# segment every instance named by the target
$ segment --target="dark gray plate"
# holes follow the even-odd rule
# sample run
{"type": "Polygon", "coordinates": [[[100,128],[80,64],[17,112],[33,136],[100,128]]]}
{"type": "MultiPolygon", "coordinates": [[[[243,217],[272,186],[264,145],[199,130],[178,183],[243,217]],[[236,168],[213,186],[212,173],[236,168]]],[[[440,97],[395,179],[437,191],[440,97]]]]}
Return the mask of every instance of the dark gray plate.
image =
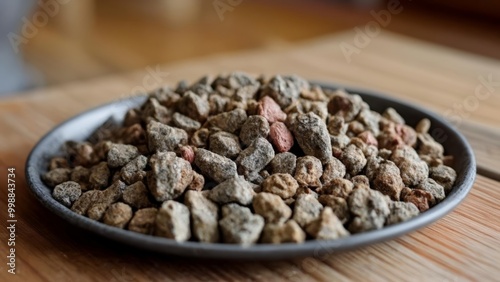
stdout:
{"type": "Polygon", "coordinates": [[[454,187],[446,199],[426,212],[406,222],[387,227],[382,229],[354,235],[343,239],[328,241],[309,241],[302,244],[258,245],[247,247],[224,244],[204,244],[196,242],[189,242],[179,243],[169,239],[145,235],[108,226],[104,224],[76,214],[52,198],[51,191],[41,180],[40,175],[46,172],[48,161],[51,156],[60,155],[60,148],[66,140],[85,140],[95,129],[109,118],[114,117],[117,121],[121,121],[127,109],[140,105],[146,97],[136,97],[104,105],[81,114],[68,120],[55,128],[42,138],[34,148],[28,158],[26,165],[26,174],[27,182],[32,192],[42,204],[50,210],[70,223],[110,239],[151,251],[177,255],[211,258],[258,259],[278,259],[302,256],[322,255],[356,248],[396,237],[415,230],[431,223],[442,217],[456,207],[466,196],[473,184],[476,172],[475,160],[471,148],[463,136],[447,122],[437,115],[421,108],[396,99],[387,97],[374,91],[331,84],[317,83],[324,87],[332,89],[343,88],[352,93],[359,93],[372,109],[380,112],[389,107],[393,107],[404,117],[408,124],[414,126],[421,118],[429,118],[432,123],[431,134],[444,145],[447,153],[455,157],[454,167],[458,176],[454,187]]]}

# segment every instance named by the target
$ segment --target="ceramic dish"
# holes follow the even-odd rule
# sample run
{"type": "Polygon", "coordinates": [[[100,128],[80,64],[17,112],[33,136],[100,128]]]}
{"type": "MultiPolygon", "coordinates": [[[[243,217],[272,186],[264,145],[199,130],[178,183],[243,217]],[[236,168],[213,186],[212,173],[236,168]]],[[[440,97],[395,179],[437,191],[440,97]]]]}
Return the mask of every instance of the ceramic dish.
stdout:
{"type": "Polygon", "coordinates": [[[302,244],[293,244],[289,243],[280,245],[262,244],[245,247],[227,244],[210,244],[194,242],[185,242],[179,243],[173,240],[141,234],[109,226],[77,214],[53,199],[50,189],[42,182],[41,177],[46,171],[50,157],[61,154],[60,150],[66,140],[85,140],[94,130],[111,117],[120,122],[128,108],[139,106],[146,98],[140,96],[107,104],[80,114],[59,125],[44,136],[33,149],[26,162],[26,179],[32,193],[47,209],[61,217],[69,223],[110,239],[134,246],[146,250],[175,255],[211,258],[238,259],[278,259],[305,256],[318,256],[356,248],[397,237],[430,224],[450,212],[466,197],[474,182],[476,171],[475,160],[470,146],[462,135],[441,117],[424,109],[403,101],[388,97],[375,91],[343,86],[337,84],[315,83],[329,89],[345,88],[349,93],[357,93],[370,105],[371,109],[381,112],[388,107],[396,109],[403,117],[409,125],[413,126],[423,118],[428,118],[433,123],[429,133],[434,133],[436,140],[441,141],[447,153],[455,157],[453,168],[458,172],[456,182],[451,192],[442,202],[420,215],[408,221],[373,231],[357,234],[341,239],[329,241],[307,241],[302,244]]]}

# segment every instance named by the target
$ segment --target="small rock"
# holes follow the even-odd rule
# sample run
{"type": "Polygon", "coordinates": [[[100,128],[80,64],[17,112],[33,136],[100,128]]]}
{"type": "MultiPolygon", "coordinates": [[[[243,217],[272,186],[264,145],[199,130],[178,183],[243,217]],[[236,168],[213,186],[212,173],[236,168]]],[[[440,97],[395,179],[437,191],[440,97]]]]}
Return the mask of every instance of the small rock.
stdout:
{"type": "Polygon", "coordinates": [[[180,157],[187,161],[191,164],[194,162],[195,154],[193,148],[190,146],[183,146],[179,148],[178,153],[179,157],[180,157]]]}
{"type": "Polygon", "coordinates": [[[142,106],[142,112],[141,117],[144,122],[146,122],[149,120],[155,120],[162,123],[166,124],[170,122],[171,118],[171,110],[168,109],[160,104],[158,100],[154,98],[149,98],[146,103],[142,106]]]}
{"type": "Polygon", "coordinates": [[[194,162],[205,176],[207,176],[219,183],[231,178],[235,177],[237,174],[236,164],[230,159],[214,153],[210,151],[204,149],[198,148],[195,154],[195,160],[194,162]]]}
{"type": "Polygon", "coordinates": [[[429,209],[434,199],[433,195],[431,193],[424,190],[418,189],[411,189],[406,187],[402,190],[401,195],[401,201],[405,202],[412,203],[418,208],[420,212],[423,212],[429,209]]]}
{"type": "Polygon", "coordinates": [[[140,155],[134,159],[121,168],[121,179],[123,179],[125,183],[129,184],[129,185],[139,181],[141,181],[146,177],[146,173],[144,170],[146,167],[148,160],[146,156],[140,155]]]}
{"type": "Polygon", "coordinates": [[[189,117],[176,112],[176,113],[173,114],[172,119],[172,124],[176,127],[182,129],[188,133],[191,134],[200,128],[201,126],[200,122],[197,121],[189,117]]]}
{"type": "Polygon", "coordinates": [[[223,236],[223,240],[225,243],[240,244],[245,246],[253,244],[257,242],[264,226],[264,219],[259,215],[252,214],[249,208],[243,207],[236,204],[229,204],[222,207],[222,219],[218,222],[223,236]]]}
{"type": "Polygon", "coordinates": [[[430,134],[426,133],[427,134],[417,134],[418,142],[419,142],[418,149],[418,153],[421,155],[428,155],[432,157],[441,158],[443,157],[444,149],[442,145],[434,140],[432,136],[430,134]]]}
{"type": "Polygon", "coordinates": [[[160,202],[175,199],[181,195],[193,179],[193,175],[191,165],[184,159],[176,157],[175,153],[171,152],[159,152],[151,157],[150,162],[151,170],[148,174],[147,178],[149,189],[156,200],[160,202]]]}
{"type": "Polygon", "coordinates": [[[287,199],[293,197],[296,193],[299,186],[297,182],[290,174],[282,173],[275,173],[266,178],[262,184],[262,191],[278,195],[283,199],[287,199]]]}
{"type": "Polygon", "coordinates": [[[347,200],[351,213],[354,218],[352,219],[348,229],[352,233],[357,233],[377,229],[381,229],[384,225],[387,216],[389,215],[390,211],[388,203],[383,194],[378,191],[369,189],[354,189],[347,200]]]}
{"type": "Polygon", "coordinates": [[[239,174],[247,176],[254,172],[258,172],[264,168],[274,157],[275,154],[271,144],[267,140],[260,137],[254,141],[254,143],[240,153],[236,160],[236,164],[238,165],[238,172],[239,174]]]}
{"type": "Polygon", "coordinates": [[[403,182],[406,186],[413,187],[417,185],[423,181],[427,178],[429,174],[429,170],[427,164],[419,158],[418,154],[412,147],[408,146],[404,146],[398,148],[393,151],[391,157],[390,155],[390,160],[394,162],[398,166],[403,182]]]}
{"type": "Polygon", "coordinates": [[[52,194],[55,200],[56,200],[67,207],[71,207],[71,206],[80,196],[82,192],[79,184],[75,182],[71,181],[67,181],[56,186],[53,191],[52,194]]]}
{"type": "Polygon", "coordinates": [[[80,215],[86,215],[88,210],[93,204],[97,202],[98,199],[102,197],[102,191],[96,190],[91,190],[82,194],[73,204],[71,208],[72,211],[80,215]]]}
{"type": "Polygon", "coordinates": [[[432,167],[430,169],[430,177],[433,179],[444,188],[446,193],[449,193],[453,187],[454,184],[456,179],[457,175],[454,169],[448,166],[444,165],[438,165],[440,166],[432,167]]]}
{"type": "Polygon", "coordinates": [[[405,124],[405,121],[399,114],[396,110],[390,107],[386,109],[382,115],[382,116],[391,121],[397,124],[405,124]]]}
{"type": "Polygon", "coordinates": [[[346,179],[340,178],[335,178],[320,188],[322,189],[317,190],[318,193],[324,195],[330,195],[346,199],[350,194],[354,188],[354,184],[350,181],[346,179]]]}
{"type": "Polygon", "coordinates": [[[332,157],[329,161],[325,163],[322,176],[321,177],[321,182],[325,184],[336,178],[342,178],[345,176],[346,172],[346,168],[344,164],[338,159],[334,157],[332,157]]]}
{"type": "Polygon", "coordinates": [[[132,217],[132,210],[130,206],[123,203],[119,202],[111,205],[109,207],[106,211],[103,218],[103,222],[108,225],[113,226],[119,228],[124,228],[127,223],[129,222],[132,217]]]}
{"type": "Polygon", "coordinates": [[[158,210],[155,208],[147,208],[141,209],[136,211],[136,212],[130,221],[128,225],[128,230],[140,233],[149,235],[153,234],[156,220],[157,212],[158,210]]]}
{"type": "Polygon", "coordinates": [[[253,206],[255,213],[260,215],[264,218],[267,223],[283,223],[291,217],[292,213],[291,208],[287,206],[281,198],[277,195],[264,192],[262,192],[257,194],[254,198],[253,202],[253,206]]]}
{"type": "Polygon", "coordinates": [[[294,75],[292,76],[285,76],[275,75],[266,85],[262,91],[262,96],[269,96],[275,100],[279,104],[281,108],[285,108],[289,106],[294,100],[299,98],[301,92],[305,91],[310,89],[309,83],[305,80],[294,75]]]}
{"type": "Polygon", "coordinates": [[[358,175],[353,177],[352,176],[351,180],[354,185],[354,189],[370,189],[370,182],[367,176],[363,175],[358,175]]]}
{"type": "Polygon", "coordinates": [[[227,180],[221,183],[215,187],[209,192],[208,197],[211,200],[219,204],[234,203],[238,203],[242,205],[248,205],[251,203],[254,196],[253,185],[242,177],[238,176],[227,180]]]}
{"type": "Polygon", "coordinates": [[[193,236],[201,242],[210,243],[215,243],[219,241],[218,218],[218,206],[213,202],[204,196],[203,193],[196,191],[187,191],[184,200],[185,205],[189,208],[191,216],[193,236]]]}
{"type": "Polygon", "coordinates": [[[429,129],[430,129],[431,123],[429,119],[425,118],[421,120],[420,121],[415,128],[416,132],[419,133],[424,134],[428,133],[429,129]]]}
{"type": "Polygon", "coordinates": [[[140,209],[149,207],[152,205],[148,197],[148,190],[146,186],[140,181],[139,181],[125,188],[122,196],[125,203],[137,209],[140,209]]]}
{"type": "Polygon", "coordinates": [[[66,182],[70,180],[71,170],[67,168],[57,168],[50,171],[43,175],[43,181],[50,187],[54,187],[64,182],[66,182]]]}
{"type": "Polygon", "coordinates": [[[202,128],[194,132],[190,142],[190,144],[194,146],[199,148],[203,148],[207,147],[207,143],[210,133],[209,129],[205,128],[202,128]]]}
{"type": "Polygon", "coordinates": [[[210,109],[209,104],[207,100],[201,97],[190,91],[184,93],[183,97],[178,101],[177,108],[179,112],[197,121],[201,122],[205,121],[209,113],[210,109]]]}
{"type": "Polygon", "coordinates": [[[309,194],[300,194],[296,199],[294,207],[293,219],[303,228],[304,228],[316,219],[318,218],[323,207],[313,195],[309,194]]]}
{"type": "Polygon", "coordinates": [[[313,113],[309,113],[305,114],[298,114],[292,126],[292,131],[299,145],[306,155],[316,156],[323,164],[329,161],[332,155],[332,148],[329,134],[325,122],[320,117],[313,113]]]}
{"type": "Polygon", "coordinates": [[[280,122],[276,122],[271,125],[269,133],[269,137],[272,144],[273,144],[277,151],[281,153],[289,151],[293,147],[294,143],[294,139],[292,133],[288,129],[284,123],[280,122]]]}
{"type": "Polygon", "coordinates": [[[188,185],[187,189],[192,190],[199,191],[203,190],[205,182],[205,178],[200,174],[194,171],[193,172],[193,178],[192,182],[188,185]]]}
{"type": "Polygon", "coordinates": [[[100,163],[94,166],[90,169],[90,173],[89,180],[90,189],[101,189],[107,187],[109,183],[110,171],[106,162],[100,162],[100,163]]]}
{"type": "Polygon", "coordinates": [[[226,112],[210,117],[208,121],[210,128],[217,128],[223,131],[229,132],[230,133],[234,133],[240,129],[243,125],[247,119],[247,115],[245,110],[239,108],[228,112],[226,112]]]}
{"type": "Polygon", "coordinates": [[[444,188],[433,179],[432,178],[428,178],[418,185],[415,189],[420,189],[429,192],[432,196],[432,198],[429,205],[433,206],[438,203],[442,201],[445,197],[445,193],[444,188]]]}
{"type": "Polygon", "coordinates": [[[211,135],[209,141],[210,139],[210,144],[209,149],[213,152],[222,156],[229,158],[234,158],[238,156],[241,151],[238,136],[227,132],[222,131],[211,135]]]}
{"type": "Polygon", "coordinates": [[[87,216],[91,219],[99,221],[102,217],[110,205],[117,202],[122,196],[123,191],[127,185],[121,181],[116,181],[109,187],[104,190],[100,191],[99,198],[91,205],[87,211],[87,216]]]}
{"type": "Polygon", "coordinates": [[[269,123],[264,117],[257,115],[251,115],[245,122],[242,127],[239,136],[242,142],[246,146],[250,146],[258,137],[267,138],[270,131],[269,123]]]}
{"type": "Polygon", "coordinates": [[[87,168],[80,166],[78,166],[73,169],[71,173],[70,180],[75,182],[79,184],[83,192],[89,189],[89,184],[90,170],[87,168]]]}
{"type": "Polygon", "coordinates": [[[406,221],[418,215],[419,215],[419,211],[417,207],[412,203],[409,203],[397,201],[393,201],[388,204],[390,205],[389,206],[390,212],[386,220],[386,225],[390,225],[406,221]]]}
{"type": "Polygon", "coordinates": [[[289,243],[301,243],[305,241],[306,235],[299,225],[293,220],[289,220],[285,223],[275,224],[266,224],[262,232],[262,237],[261,242],[264,243],[274,244],[289,243]]]}
{"type": "Polygon", "coordinates": [[[361,172],[367,163],[367,161],[362,150],[353,144],[346,147],[339,158],[346,167],[347,172],[351,175],[356,175],[361,172]]]}
{"type": "Polygon", "coordinates": [[[155,235],[168,238],[173,239],[179,242],[187,241],[191,237],[190,224],[190,214],[189,210],[186,206],[181,203],[172,200],[168,200],[163,203],[156,216],[156,220],[155,235]]]}
{"type": "Polygon", "coordinates": [[[361,110],[363,106],[363,101],[359,95],[352,95],[348,94],[343,90],[338,90],[334,96],[330,100],[328,103],[328,110],[330,114],[341,117],[347,122],[349,122],[355,118],[361,110]]]}
{"type": "Polygon", "coordinates": [[[277,104],[272,98],[268,96],[264,96],[259,102],[259,104],[257,110],[258,115],[262,116],[271,124],[275,122],[280,121],[282,122],[286,120],[287,115],[282,111],[280,105],[277,104]]]}
{"type": "Polygon", "coordinates": [[[312,187],[320,187],[321,183],[320,179],[323,173],[323,168],[320,160],[312,156],[305,156],[297,159],[296,171],[294,176],[298,183],[305,186],[312,187]]]}
{"type": "Polygon", "coordinates": [[[280,173],[286,173],[292,175],[296,174],[295,173],[296,167],[296,161],[297,157],[292,153],[287,152],[281,153],[275,155],[275,156],[271,161],[269,165],[270,165],[271,171],[273,174],[280,173]]]}
{"type": "Polygon", "coordinates": [[[148,147],[151,152],[158,152],[173,151],[180,145],[186,145],[188,140],[188,134],[184,130],[166,125],[155,121],[150,121],[147,126],[147,131],[148,147]]]}
{"type": "Polygon", "coordinates": [[[349,208],[347,202],[344,198],[338,197],[331,195],[320,195],[318,199],[319,202],[325,207],[330,207],[338,218],[344,224],[349,221],[350,217],[350,213],[349,208]]]}
{"type": "Polygon", "coordinates": [[[345,229],[342,223],[330,207],[325,207],[321,212],[318,218],[313,221],[307,226],[306,230],[309,235],[318,240],[333,240],[344,237],[349,236],[349,232],[345,229]]]}
{"type": "Polygon", "coordinates": [[[373,189],[377,190],[388,196],[393,200],[398,200],[400,197],[401,190],[405,187],[400,175],[400,172],[397,166],[393,162],[389,161],[385,161],[380,164],[377,173],[373,181],[373,189]]]}
{"type": "Polygon", "coordinates": [[[60,168],[64,168],[69,169],[70,167],[70,166],[66,158],[60,157],[55,157],[51,159],[49,163],[49,171],[52,170],[60,168]]]}

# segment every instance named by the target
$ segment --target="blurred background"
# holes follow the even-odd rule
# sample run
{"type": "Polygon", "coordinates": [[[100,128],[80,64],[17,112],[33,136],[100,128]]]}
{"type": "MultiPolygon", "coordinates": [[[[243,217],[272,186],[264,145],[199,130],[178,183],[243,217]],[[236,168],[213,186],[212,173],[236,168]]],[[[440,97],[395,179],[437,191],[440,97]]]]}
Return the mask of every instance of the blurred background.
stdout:
{"type": "MultiPolygon", "coordinates": [[[[20,1],[0,0],[0,95],[6,95],[25,90],[138,69],[152,64],[165,63],[214,54],[259,48],[281,48],[306,40],[352,29],[374,19],[370,11],[382,10],[396,0],[204,0],[109,0],[105,1],[85,0],[26,0],[20,1]]],[[[399,0],[404,6],[404,11],[393,18],[385,30],[482,55],[500,59],[500,1],[494,0],[399,0]]]]}

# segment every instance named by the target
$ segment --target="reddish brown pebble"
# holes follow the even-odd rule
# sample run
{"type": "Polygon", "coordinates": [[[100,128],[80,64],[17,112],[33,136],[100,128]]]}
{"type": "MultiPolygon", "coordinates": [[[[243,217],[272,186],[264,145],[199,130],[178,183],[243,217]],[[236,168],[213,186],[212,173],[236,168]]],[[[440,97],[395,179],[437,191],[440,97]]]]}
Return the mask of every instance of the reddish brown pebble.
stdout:
{"type": "Polygon", "coordinates": [[[190,146],[183,146],[179,148],[180,156],[180,157],[187,161],[191,164],[194,162],[195,154],[192,147],[190,146]]]}
{"type": "Polygon", "coordinates": [[[270,124],[271,124],[278,121],[285,121],[286,117],[287,117],[285,113],[281,110],[281,108],[272,98],[268,96],[264,96],[259,102],[259,105],[257,110],[259,115],[260,115],[266,118],[270,124]]]}
{"type": "Polygon", "coordinates": [[[292,147],[294,143],[292,134],[288,129],[284,123],[280,122],[275,122],[275,123],[271,125],[269,135],[271,142],[274,146],[279,153],[280,151],[280,153],[289,151],[292,147]]]}
{"type": "Polygon", "coordinates": [[[431,193],[424,190],[418,189],[411,189],[406,187],[402,190],[401,195],[401,200],[405,202],[413,203],[419,210],[421,212],[428,210],[433,199],[433,197],[431,193]]]}
{"type": "Polygon", "coordinates": [[[400,171],[394,163],[390,161],[386,161],[381,163],[374,180],[373,181],[373,189],[377,190],[388,196],[394,200],[399,200],[401,191],[404,187],[404,184],[400,175],[400,171]]]}

